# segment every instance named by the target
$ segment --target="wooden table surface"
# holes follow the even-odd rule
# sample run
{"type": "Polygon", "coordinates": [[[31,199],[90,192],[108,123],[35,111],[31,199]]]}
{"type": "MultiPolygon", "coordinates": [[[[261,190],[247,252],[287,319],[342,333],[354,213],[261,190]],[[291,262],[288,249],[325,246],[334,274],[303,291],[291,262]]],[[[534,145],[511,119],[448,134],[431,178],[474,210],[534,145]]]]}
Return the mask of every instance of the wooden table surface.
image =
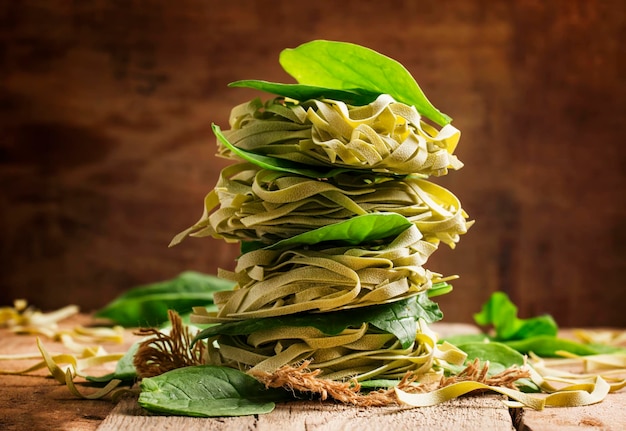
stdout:
{"type": "MultiPolygon", "coordinates": [[[[108,400],[88,400],[75,398],[66,387],[47,377],[47,370],[42,370],[27,376],[0,375],[0,430],[9,431],[36,430],[108,431],[129,429],[154,430],[239,430],[243,429],[266,430],[274,429],[289,430],[378,430],[384,427],[390,430],[416,429],[459,430],[575,430],[584,429],[621,431],[626,428],[626,391],[610,394],[601,404],[572,408],[549,408],[539,412],[526,409],[507,409],[499,395],[467,396],[432,407],[411,409],[399,407],[371,408],[359,408],[331,403],[309,402],[294,402],[279,404],[271,414],[229,418],[197,418],[153,415],[139,407],[135,397],[127,396],[116,404],[108,400]]],[[[5,329],[0,329],[0,355],[37,352],[35,335],[16,335],[5,329]]],[[[476,331],[472,326],[440,323],[432,326],[441,334],[476,331]]],[[[129,330],[123,344],[103,344],[108,352],[122,352],[136,339],[129,330]]],[[[22,369],[35,361],[1,361],[0,369],[22,369]]],[[[43,338],[44,346],[50,351],[59,352],[64,350],[62,344],[43,338]]],[[[78,316],[67,321],[66,325],[89,322],[88,316],[78,316]]]]}

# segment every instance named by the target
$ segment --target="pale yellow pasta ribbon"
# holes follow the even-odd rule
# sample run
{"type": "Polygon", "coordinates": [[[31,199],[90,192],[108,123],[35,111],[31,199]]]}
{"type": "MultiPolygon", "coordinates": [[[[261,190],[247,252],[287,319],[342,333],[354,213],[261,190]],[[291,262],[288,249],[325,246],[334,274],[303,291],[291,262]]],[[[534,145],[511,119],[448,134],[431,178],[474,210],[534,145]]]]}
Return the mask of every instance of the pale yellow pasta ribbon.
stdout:
{"type": "MultiPolygon", "coordinates": [[[[314,100],[298,103],[277,98],[264,103],[257,99],[233,108],[230,119],[231,130],[223,131],[230,143],[242,149],[309,165],[345,167],[352,169],[363,169],[396,174],[408,174],[445,175],[449,169],[459,169],[463,165],[453,154],[460,137],[460,132],[449,124],[438,130],[424,121],[415,108],[396,101],[389,95],[382,94],[373,103],[363,106],[351,106],[336,100],[314,100]]],[[[220,155],[233,157],[228,148],[220,146],[220,155]]]]}
{"type": "Polygon", "coordinates": [[[368,306],[401,300],[418,294],[430,288],[441,276],[424,269],[423,265],[437,247],[433,244],[423,240],[418,230],[413,224],[387,245],[367,247],[346,246],[342,247],[280,250],[259,249],[245,254],[239,258],[234,272],[220,270],[218,276],[235,281],[238,286],[233,290],[214,293],[214,301],[218,308],[218,313],[210,313],[202,308],[194,308],[193,323],[212,323],[246,319],[272,317],[303,312],[325,312],[348,308],[368,306]]]}
{"type": "Polygon", "coordinates": [[[273,372],[285,365],[296,364],[304,360],[311,360],[311,367],[321,370],[321,378],[335,380],[351,379],[364,380],[375,378],[388,379],[400,379],[408,372],[414,372],[421,375],[432,373],[433,365],[447,363],[462,364],[467,355],[450,344],[437,345],[436,335],[429,329],[424,321],[420,319],[414,342],[404,349],[395,336],[375,329],[365,322],[359,328],[348,328],[336,335],[328,335],[313,327],[280,327],[256,331],[244,336],[231,336],[219,335],[208,340],[209,352],[211,363],[245,369],[251,372],[273,372]]]}
{"type": "Polygon", "coordinates": [[[391,212],[403,215],[416,225],[426,240],[433,242],[444,242],[452,248],[472,224],[456,196],[446,189],[431,182],[415,176],[401,178],[387,177],[371,174],[345,174],[323,181],[276,171],[260,170],[249,163],[239,163],[225,168],[221,173],[217,184],[205,199],[204,211],[198,222],[175,237],[171,245],[177,244],[187,236],[201,237],[208,236],[234,241],[249,241],[253,240],[271,243],[320,227],[339,222],[355,216],[368,213],[391,212]]]}

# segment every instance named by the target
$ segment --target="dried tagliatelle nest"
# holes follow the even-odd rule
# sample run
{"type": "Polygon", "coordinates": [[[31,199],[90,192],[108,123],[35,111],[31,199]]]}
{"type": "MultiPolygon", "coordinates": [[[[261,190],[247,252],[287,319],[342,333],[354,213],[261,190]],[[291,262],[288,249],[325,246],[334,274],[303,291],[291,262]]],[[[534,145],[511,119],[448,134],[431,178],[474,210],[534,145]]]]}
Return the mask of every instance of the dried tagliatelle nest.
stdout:
{"type": "MultiPolygon", "coordinates": [[[[371,103],[361,106],[351,106],[339,100],[325,99],[316,99],[299,102],[281,98],[268,100],[264,103],[257,99],[234,108],[230,118],[231,129],[223,134],[230,143],[240,149],[314,166],[329,166],[368,170],[393,174],[409,174],[444,175],[448,169],[459,169],[463,164],[452,154],[460,138],[460,132],[449,123],[439,130],[423,120],[416,108],[397,101],[389,94],[381,94],[371,103]]],[[[232,153],[227,147],[220,147],[220,155],[232,158],[232,153]]]]}

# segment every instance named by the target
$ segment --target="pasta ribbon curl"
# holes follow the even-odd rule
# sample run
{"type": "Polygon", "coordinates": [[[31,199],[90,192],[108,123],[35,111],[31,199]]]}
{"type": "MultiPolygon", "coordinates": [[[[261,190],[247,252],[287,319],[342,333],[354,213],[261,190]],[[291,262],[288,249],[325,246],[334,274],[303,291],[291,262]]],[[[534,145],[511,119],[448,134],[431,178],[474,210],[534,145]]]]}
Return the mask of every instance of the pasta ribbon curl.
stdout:
{"type": "Polygon", "coordinates": [[[272,373],[283,366],[310,360],[310,367],[321,370],[320,377],[325,379],[338,380],[352,379],[365,380],[374,378],[387,379],[402,379],[408,371],[422,375],[435,373],[432,371],[433,365],[443,362],[461,364],[467,358],[463,352],[448,344],[437,344],[437,337],[427,326],[424,321],[420,320],[414,343],[404,349],[400,342],[394,335],[382,332],[366,323],[357,328],[348,328],[336,335],[325,334],[316,328],[308,327],[283,327],[256,331],[248,335],[218,335],[207,340],[210,362],[217,365],[223,365],[244,370],[250,373],[267,372],[272,373]]]}
{"type": "Polygon", "coordinates": [[[223,169],[215,187],[206,197],[203,215],[195,224],[175,237],[171,244],[179,243],[187,236],[201,237],[210,236],[231,241],[259,241],[268,244],[359,215],[378,212],[391,212],[401,214],[416,225],[426,240],[434,243],[443,242],[452,248],[472,224],[456,196],[448,190],[425,179],[415,176],[396,177],[365,173],[360,174],[344,173],[323,181],[282,172],[260,169],[249,163],[238,163],[223,169]]]}
{"type": "MultiPolygon", "coordinates": [[[[395,174],[406,174],[445,175],[449,169],[460,169],[463,165],[453,153],[460,138],[460,131],[449,124],[439,130],[425,122],[415,108],[396,101],[390,95],[382,94],[373,103],[362,106],[351,106],[341,101],[325,99],[300,103],[282,98],[276,98],[263,103],[257,99],[233,108],[229,121],[231,129],[223,133],[231,143],[241,149],[313,166],[328,166],[370,170],[395,174]]],[[[234,154],[227,148],[220,144],[220,155],[232,158],[234,154]]]]}
{"type": "Polygon", "coordinates": [[[441,276],[424,269],[423,265],[436,248],[432,243],[422,240],[419,232],[413,224],[387,245],[366,247],[301,248],[282,251],[262,249],[249,252],[240,257],[234,272],[220,270],[219,277],[237,282],[235,290],[214,293],[214,301],[218,308],[217,314],[207,313],[201,308],[194,309],[194,323],[212,323],[255,318],[274,317],[303,312],[327,312],[346,308],[361,307],[397,301],[420,293],[432,287],[433,279],[438,282],[441,276]]]}

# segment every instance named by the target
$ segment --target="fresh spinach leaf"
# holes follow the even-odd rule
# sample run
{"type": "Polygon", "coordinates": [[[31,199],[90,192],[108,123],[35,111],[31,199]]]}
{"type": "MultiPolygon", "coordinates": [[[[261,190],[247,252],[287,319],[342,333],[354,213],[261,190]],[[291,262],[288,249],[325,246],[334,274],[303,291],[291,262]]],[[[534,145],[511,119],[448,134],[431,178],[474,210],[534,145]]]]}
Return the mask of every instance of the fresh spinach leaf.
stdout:
{"type": "Polygon", "coordinates": [[[618,349],[609,348],[580,343],[575,341],[548,335],[540,335],[518,340],[504,341],[508,346],[522,353],[528,353],[532,352],[541,357],[560,357],[557,352],[562,351],[566,351],[573,354],[583,356],[604,353],[612,353],[620,350],[618,349]]]}
{"type": "Polygon", "coordinates": [[[281,52],[279,60],[284,70],[295,78],[298,83],[308,85],[350,91],[364,91],[369,93],[388,94],[398,101],[413,106],[424,116],[442,126],[451,122],[451,118],[437,110],[429,101],[415,80],[402,64],[371,49],[354,44],[343,42],[316,40],[291,49],[286,49],[281,52]]]}
{"type": "Polygon", "coordinates": [[[467,363],[471,362],[475,359],[479,359],[483,363],[489,360],[489,369],[488,374],[491,375],[499,373],[510,367],[517,365],[518,366],[524,365],[524,357],[521,353],[505,344],[497,342],[471,342],[456,346],[467,354],[467,363]]]}
{"type": "Polygon", "coordinates": [[[286,97],[303,102],[312,99],[325,99],[339,100],[351,105],[359,106],[368,104],[372,102],[378,97],[379,93],[357,89],[351,90],[343,90],[300,84],[291,84],[277,83],[260,80],[241,80],[229,84],[229,87],[240,87],[256,89],[280,96],[286,97]]]}
{"type": "Polygon", "coordinates": [[[276,401],[288,399],[288,392],[281,389],[266,389],[264,385],[252,377],[240,371],[225,367],[204,365],[176,369],[155,377],[143,379],[141,383],[141,391],[138,402],[142,407],[150,411],[159,413],[200,417],[238,416],[269,413],[274,409],[276,401]]]}
{"type": "Polygon", "coordinates": [[[230,143],[217,124],[213,124],[212,129],[215,135],[220,142],[236,155],[242,159],[262,168],[265,169],[288,173],[317,179],[322,178],[331,178],[341,173],[350,171],[350,169],[342,168],[325,169],[321,168],[317,169],[310,166],[294,162],[288,160],[255,153],[239,148],[230,143]]]}
{"type": "Polygon", "coordinates": [[[517,315],[517,308],[510,300],[508,296],[503,292],[495,292],[483,306],[481,311],[474,315],[474,319],[477,324],[481,326],[492,326],[495,332],[494,339],[499,341],[520,340],[541,335],[556,336],[558,330],[558,326],[551,316],[547,315],[539,316],[527,319],[520,319],[517,315]]]}
{"type": "Polygon", "coordinates": [[[209,307],[213,305],[213,292],[233,289],[234,283],[214,276],[191,271],[187,271],[170,280],[150,284],[133,288],[129,290],[95,313],[96,317],[109,319],[120,325],[128,327],[147,326],[157,326],[168,321],[168,310],[172,309],[182,314],[190,312],[193,306],[204,306],[209,307]]]}
{"type": "Polygon", "coordinates": [[[429,299],[426,293],[422,293],[405,301],[394,303],[389,307],[382,308],[369,318],[369,323],[381,330],[395,335],[400,341],[403,348],[408,348],[415,339],[415,335],[417,331],[417,322],[420,318],[425,320],[428,324],[442,319],[443,315],[437,304],[429,299]]]}
{"type": "Polygon", "coordinates": [[[121,380],[125,382],[133,382],[137,377],[137,373],[133,362],[134,356],[138,349],[141,342],[139,341],[134,343],[118,362],[114,372],[112,373],[101,376],[86,376],[86,380],[96,383],[107,383],[112,380],[115,379],[121,380]]]}
{"type": "Polygon", "coordinates": [[[402,301],[402,303],[395,303],[394,306],[381,308],[379,312],[373,314],[369,321],[370,324],[385,332],[392,334],[399,339],[403,348],[408,348],[414,342],[417,329],[417,311],[419,308],[416,301],[402,301]]]}
{"type": "MultiPolygon", "coordinates": [[[[525,361],[522,354],[505,343],[493,342],[486,340],[477,340],[464,343],[454,344],[461,350],[467,353],[466,365],[477,359],[484,365],[487,361],[489,364],[487,375],[492,376],[502,372],[511,367],[524,365],[525,361]]],[[[515,383],[516,387],[521,391],[526,392],[540,392],[540,388],[529,378],[518,379],[515,383]]],[[[461,366],[449,365],[449,370],[455,373],[459,373],[465,365],[461,366]]]]}
{"type": "Polygon", "coordinates": [[[422,318],[428,323],[440,320],[443,316],[437,304],[429,300],[426,293],[422,293],[414,297],[392,303],[325,313],[311,313],[256,319],[249,319],[241,321],[224,323],[208,327],[197,334],[194,341],[218,335],[246,335],[261,330],[279,327],[314,327],[328,335],[336,335],[349,327],[359,327],[364,322],[369,323],[381,330],[395,335],[400,341],[403,347],[407,347],[414,341],[417,328],[417,319],[422,318]]]}
{"type": "Polygon", "coordinates": [[[399,234],[411,226],[413,224],[405,217],[396,213],[370,213],[353,217],[346,220],[321,227],[277,242],[265,248],[270,249],[280,249],[306,245],[312,245],[327,241],[334,241],[351,245],[355,245],[395,236],[399,234]]]}
{"type": "MultiPolygon", "coordinates": [[[[439,307],[437,303],[429,299],[431,297],[429,291],[422,293],[416,297],[416,317],[424,319],[428,323],[432,323],[443,319],[443,314],[439,307]]],[[[450,291],[452,286],[445,282],[446,285],[450,286],[450,291]]]]}
{"type": "MultiPolygon", "coordinates": [[[[274,243],[270,245],[257,241],[242,241],[240,247],[242,254],[263,248],[273,250],[286,249],[294,247],[314,245],[323,242],[333,242],[350,245],[357,245],[362,243],[371,242],[397,235],[413,224],[402,215],[395,213],[370,213],[361,215],[332,224],[317,228],[274,243]]],[[[447,293],[452,290],[452,286],[446,283],[437,283],[428,291],[431,297],[447,293]]]]}

